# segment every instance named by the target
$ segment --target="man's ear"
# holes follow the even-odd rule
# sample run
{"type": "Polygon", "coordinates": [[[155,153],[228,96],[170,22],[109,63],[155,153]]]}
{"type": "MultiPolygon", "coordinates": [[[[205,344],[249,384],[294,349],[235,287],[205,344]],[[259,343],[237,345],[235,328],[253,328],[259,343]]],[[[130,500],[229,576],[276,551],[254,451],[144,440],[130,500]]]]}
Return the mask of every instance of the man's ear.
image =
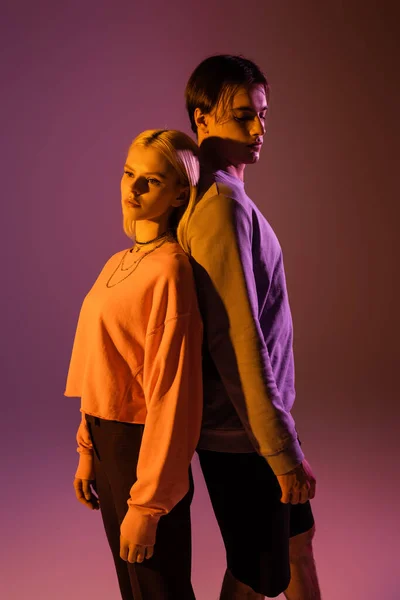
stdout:
{"type": "Polygon", "coordinates": [[[199,108],[196,108],[194,112],[194,120],[196,124],[199,133],[200,133],[200,131],[203,136],[208,134],[208,115],[204,114],[199,108]]]}
{"type": "Polygon", "coordinates": [[[178,196],[173,201],[171,206],[178,207],[182,206],[188,202],[189,198],[190,190],[189,186],[184,186],[186,187],[182,187],[180,192],[178,196]]]}

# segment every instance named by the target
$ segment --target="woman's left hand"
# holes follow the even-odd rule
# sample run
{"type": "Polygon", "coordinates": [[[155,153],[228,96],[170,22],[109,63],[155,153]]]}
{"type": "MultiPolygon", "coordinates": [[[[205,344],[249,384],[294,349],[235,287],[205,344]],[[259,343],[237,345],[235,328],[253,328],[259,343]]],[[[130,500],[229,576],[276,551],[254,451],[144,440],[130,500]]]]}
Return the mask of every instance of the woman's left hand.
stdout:
{"type": "Polygon", "coordinates": [[[127,539],[120,535],[120,557],[125,561],[132,563],[138,562],[141,563],[144,559],[148,559],[152,557],[154,552],[154,546],[147,546],[139,545],[132,543],[127,539]]]}

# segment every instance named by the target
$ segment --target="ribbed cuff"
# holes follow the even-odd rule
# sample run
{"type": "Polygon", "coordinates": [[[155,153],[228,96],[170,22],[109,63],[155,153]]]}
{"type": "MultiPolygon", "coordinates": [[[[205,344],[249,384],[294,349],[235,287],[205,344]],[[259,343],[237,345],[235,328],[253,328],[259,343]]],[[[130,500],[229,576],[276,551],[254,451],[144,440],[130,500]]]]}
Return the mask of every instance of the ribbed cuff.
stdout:
{"type": "Polygon", "coordinates": [[[146,546],[154,546],[156,539],[156,533],[158,522],[161,516],[154,516],[145,512],[146,509],[133,506],[130,506],[121,525],[120,529],[121,535],[131,543],[146,546]]]}
{"type": "Polygon", "coordinates": [[[264,456],[273,471],[275,475],[284,475],[298,466],[304,459],[304,455],[302,451],[298,440],[296,439],[281,452],[275,455],[264,456]]]}
{"type": "Polygon", "coordinates": [[[95,480],[94,472],[93,457],[93,453],[83,453],[79,452],[79,461],[77,470],[75,474],[75,478],[82,479],[91,480],[95,480]]]}

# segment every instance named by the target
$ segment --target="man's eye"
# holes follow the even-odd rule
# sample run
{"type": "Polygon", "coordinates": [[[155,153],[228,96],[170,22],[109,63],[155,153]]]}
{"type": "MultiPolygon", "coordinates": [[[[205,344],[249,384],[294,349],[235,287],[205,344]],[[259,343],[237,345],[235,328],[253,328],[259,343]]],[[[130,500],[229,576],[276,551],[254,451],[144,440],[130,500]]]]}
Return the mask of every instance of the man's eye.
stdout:
{"type": "Polygon", "coordinates": [[[234,116],[235,120],[239,122],[243,122],[247,121],[252,120],[253,117],[249,116],[242,116],[244,117],[234,116]]]}
{"type": "Polygon", "coordinates": [[[129,171],[125,170],[124,169],[124,174],[128,176],[129,177],[133,177],[133,173],[129,171]]]}

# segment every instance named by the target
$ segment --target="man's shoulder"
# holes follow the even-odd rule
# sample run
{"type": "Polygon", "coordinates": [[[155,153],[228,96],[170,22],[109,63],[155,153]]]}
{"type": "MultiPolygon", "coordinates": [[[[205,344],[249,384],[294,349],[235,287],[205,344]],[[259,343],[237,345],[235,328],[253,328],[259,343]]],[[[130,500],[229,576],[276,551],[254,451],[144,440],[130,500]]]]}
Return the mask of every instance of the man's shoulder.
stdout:
{"type": "Polygon", "coordinates": [[[246,194],[243,189],[241,194],[236,193],[226,182],[214,182],[210,187],[201,193],[195,208],[188,222],[188,235],[189,241],[195,237],[203,238],[213,236],[220,236],[229,237],[229,232],[237,237],[239,229],[242,233],[247,231],[255,244],[265,249],[269,246],[275,254],[281,250],[278,238],[270,223],[257,206],[246,194]]]}
{"type": "Polygon", "coordinates": [[[236,190],[232,187],[225,183],[215,181],[205,190],[200,191],[199,196],[193,214],[199,218],[201,214],[205,219],[218,218],[225,218],[230,215],[234,215],[237,211],[249,214],[250,216],[251,212],[250,200],[244,196],[239,196],[236,190]]]}

